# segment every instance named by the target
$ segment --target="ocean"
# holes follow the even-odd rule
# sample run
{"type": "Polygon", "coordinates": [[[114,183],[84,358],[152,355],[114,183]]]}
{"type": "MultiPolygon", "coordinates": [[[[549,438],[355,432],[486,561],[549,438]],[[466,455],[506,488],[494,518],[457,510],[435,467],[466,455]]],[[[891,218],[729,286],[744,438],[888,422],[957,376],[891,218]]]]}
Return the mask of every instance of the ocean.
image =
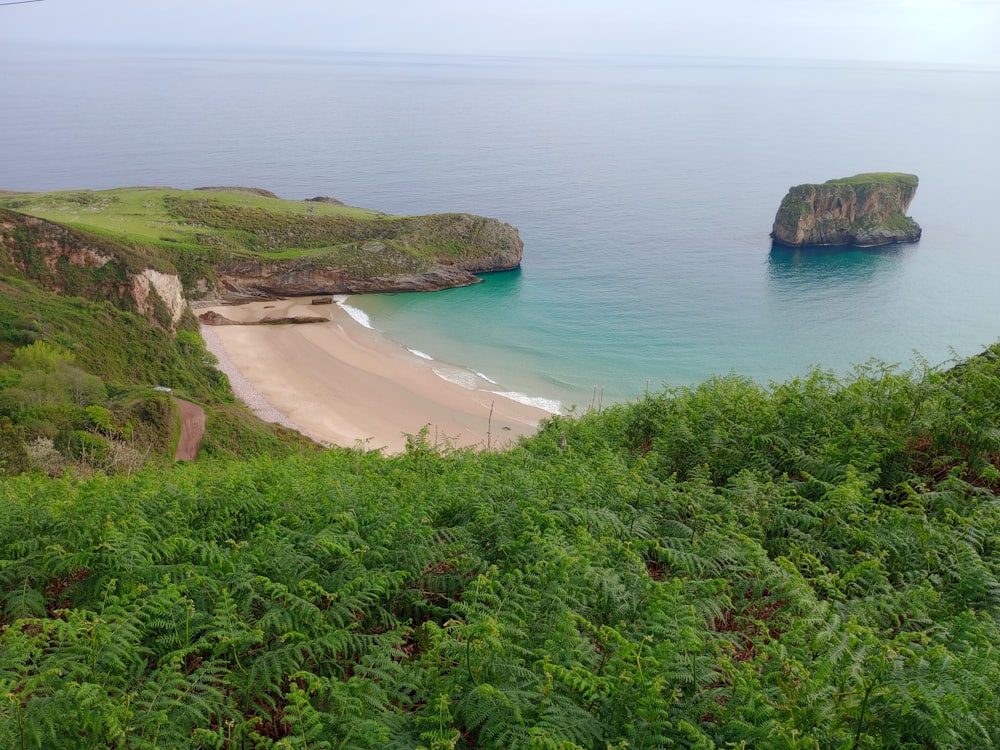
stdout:
{"type": "Polygon", "coordinates": [[[488,275],[476,286],[437,293],[353,296],[346,303],[360,319],[421,356],[433,358],[450,379],[474,378],[480,385],[554,408],[584,409],[734,372],[764,383],[786,380],[817,366],[843,375],[872,359],[906,368],[924,362],[937,366],[981,351],[1000,337],[1000,234],[994,225],[1000,197],[1000,72],[921,65],[669,58],[578,60],[349,53],[51,50],[0,49],[0,91],[6,114],[0,121],[0,189],[31,190],[157,185],[187,188],[209,185],[254,185],[294,199],[324,195],[396,215],[464,211],[494,217],[518,227],[526,249],[520,270],[488,275]],[[789,186],[872,171],[917,173],[921,184],[909,212],[924,228],[919,244],[871,249],[773,250],[768,235],[779,203],[789,186]]]}

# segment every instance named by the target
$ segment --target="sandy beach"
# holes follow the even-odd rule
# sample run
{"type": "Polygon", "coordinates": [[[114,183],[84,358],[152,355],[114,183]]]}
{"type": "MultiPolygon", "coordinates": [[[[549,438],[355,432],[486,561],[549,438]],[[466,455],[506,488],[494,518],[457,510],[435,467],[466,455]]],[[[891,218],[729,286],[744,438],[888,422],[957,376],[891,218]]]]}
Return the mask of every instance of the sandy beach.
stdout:
{"type": "Polygon", "coordinates": [[[201,325],[201,330],[210,351],[220,360],[220,368],[229,376],[235,392],[263,419],[288,425],[317,440],[335,445],[396,453],[405,449],[407,434],[415,434],[426,425],[430,442],[443,446],[497,448],[514,443],[518,436],[532,434],[548,412],[489,391],[491,384],[470,373],[436,361],[424,359],[358,323],[337,304],[313,305],[310,297],[198,308],[198,314],[211,310],[235,322],[256,322],[264,317],[323,316],[329,322],[273,325],[201,325]]]}

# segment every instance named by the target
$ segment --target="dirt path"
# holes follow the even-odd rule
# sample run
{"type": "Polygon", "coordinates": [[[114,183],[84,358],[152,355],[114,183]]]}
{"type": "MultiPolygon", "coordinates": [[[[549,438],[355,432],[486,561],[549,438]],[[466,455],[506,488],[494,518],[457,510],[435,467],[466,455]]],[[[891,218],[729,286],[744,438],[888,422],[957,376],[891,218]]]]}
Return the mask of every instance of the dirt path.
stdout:
{"type": "Polygon", "coordinates": [[[174,461],[195,460],[205,431],[206,417],[204,410],[200,407],[187,401],[175,397],[171,398],[179,410],[181,421],[181,430],[174,461]]]}

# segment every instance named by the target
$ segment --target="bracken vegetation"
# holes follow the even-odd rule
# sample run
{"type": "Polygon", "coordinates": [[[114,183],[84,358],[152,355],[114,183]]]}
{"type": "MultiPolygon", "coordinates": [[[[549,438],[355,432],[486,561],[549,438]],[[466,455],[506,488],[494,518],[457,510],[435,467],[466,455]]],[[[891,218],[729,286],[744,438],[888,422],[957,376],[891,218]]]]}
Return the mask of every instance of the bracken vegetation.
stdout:
{"type": "Polygon", "coordinates": [[[993,350],[945,372],[900,373],[872,363],[844,381],[822,371],[767,388],[733,375],[577,417],[553,417],[536,436],[503,453],[439,452],[418,434],[397,458],[343,449],[307,456],[202,461],[125,476],[51,479],[27,474],[0,482],[0,697],[0,746],[15,748],[854,748],[995,747],[1000,739],[998,632],[1000,513],[1000,363],[993,350]]]}

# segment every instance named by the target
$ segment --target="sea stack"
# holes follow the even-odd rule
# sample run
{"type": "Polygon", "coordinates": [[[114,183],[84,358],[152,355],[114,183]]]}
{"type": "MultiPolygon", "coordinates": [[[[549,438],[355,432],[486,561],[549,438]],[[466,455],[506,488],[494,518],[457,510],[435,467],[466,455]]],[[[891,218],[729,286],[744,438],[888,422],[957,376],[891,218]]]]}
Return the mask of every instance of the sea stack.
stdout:
{"type": "Polygon", "coordinates": [[[901,173],[866,173],[818,184],[804,184],[790,188],[777,211],[771,235],[774,244],[792,247],[815,246],[855,246],[864,247],[898,243],[911,243],[920,240],[921,227],[905,213],[916,192],[918,181],[917,175],[901,173]]]}

